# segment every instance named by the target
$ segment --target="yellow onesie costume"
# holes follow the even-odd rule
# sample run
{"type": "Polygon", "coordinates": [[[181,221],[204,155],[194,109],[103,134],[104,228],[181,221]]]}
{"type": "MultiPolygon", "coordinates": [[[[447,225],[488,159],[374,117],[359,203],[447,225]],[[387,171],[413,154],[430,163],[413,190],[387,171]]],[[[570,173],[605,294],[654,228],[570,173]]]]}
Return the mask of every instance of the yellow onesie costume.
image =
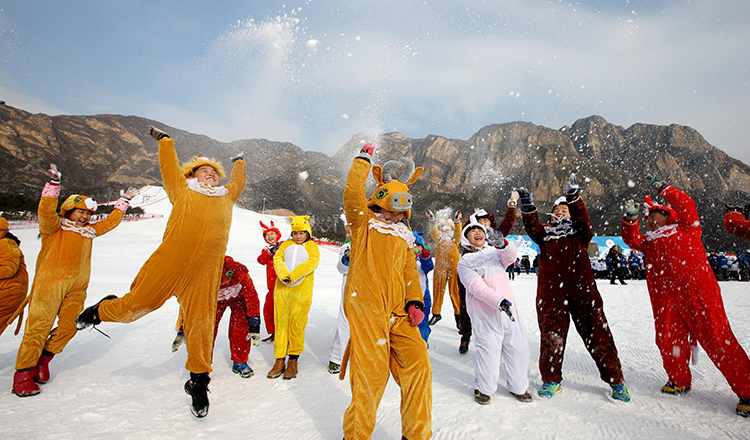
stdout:
{"type": "Polygon", "coordinates": [[[161,307],[171,296],[176,296],[179,303],[188,354],[185,368],[194,373],[205,373],[211,371],[213,339],[218,294],[234,204],[244,189],[246,164],[244,160],[237,160],[234,165],[229,183],[225,186],[213,187],[199,183],[196,178],[188,178],[201,163],[212,166],[221,178],[223,174],[219,164],[200,158],[180,169],[172,138],[165,137],[159,141],[159,162],[164,188],[173,207],[168,221],[162,243],[146,262],[131,285],[131,291],[121,298],[102,301],[98,308],[98,317],[103,321],[129,323],[161,307]]]}
{"type": "MultiPolygon", "coordinates": [[[[390,181],[389,171],[384,172],[380,166],[373,167],[373,176],[379,185],[369,200],[366,196],[365,184],[371,165],[364,146],[362,152],[354,161],[348,175],[344,195],[344,206],[346,217],[352,232],[350,264],[344,299],[344,309],[350,325],[350,339],[343,363],[340,378],[344,378],[348,356],[352,401],[344,416],[343,428],[346,440],[369,440],[376,424],[376,411],[391,373],[401,389],[402,435],[411,440],[423,440],[431,437],[432,375],[426,343],[421,337],[417,326],[411,323],[406,309],[408,304],[423,304],[423,298],[413,252],[414,236],[404,224],[387,222],[368,207],[375,205],[390,211],[406,199],[411,206],[407,185],[413,183],[421,175],[422,167],[404,174],[407,181],[390,181]]],[[[404,214],[409,219],[410,210],[404,214]]]]}
{"type": "Polygon", "coordinates": [[[461,238],[461,222],[456,223],[449,220],[444,220],[445,224],[441,223],[441,228],[452,228],[453,234],[441,232],[435,223],[430,223],[430,235],[436,245],[435,254],[435,265],[433,273],[433,300],[432,311],[433,315],[440,315],[443,302],[446,284],[448,284],[450,299],[456,316],[460,313],[460,297],[458,285],[457,265],[460,259],[459,246],[461,238]]]}
{"type": "Polygon", "coordinates": [[[8,223],[6,219],[0,217],[0,333],[1,335],[10,323],[9,321],[18,307],[24,300],[28,291],[28,275],[23,254],[15,240],[6,235],[8,228],[8,223]]]}
{"type": "MultiPolygon", "coordinates": [[[[103,235],[118,226],[129,204],[120,198],[120,205],[106,219],[81,227],[56,213],[60,184],[47,183],[42,193],[38,209],[39,230],[42,242],[28,304],[28,316],[22,341],[17,354],[15,370],[26,370],[36,366],[43,350],[58,355],[76,333],[75,320],[83,308],[90,277],[92,242],[94,238],[103,235]],[[58,326],[51,330],[56,318],[58,326]]],[[[60,215],[77,208],[95,211],[96,203],[84,196],[72,194],[61,206],[60,215]]]]}
{"type": "MultiPolygon", "coordinates": [[[[318,267],[320,255],[317,244],[309,238],[300,246],[290,239],[283,242],[275,254],[273,260],[277,278],[274,290],[274,323],[275,327],[274,356],[278,360],[284,358],[288,355],[297,356],[304,350],[305,330],[308,320],[308,315],[312,300],[314,275],[313,271],[318,267]]],[[[311,238],[311,229],[308,221],[309,216],[291,217],[292,231],[306,231],[311,238]]]]}

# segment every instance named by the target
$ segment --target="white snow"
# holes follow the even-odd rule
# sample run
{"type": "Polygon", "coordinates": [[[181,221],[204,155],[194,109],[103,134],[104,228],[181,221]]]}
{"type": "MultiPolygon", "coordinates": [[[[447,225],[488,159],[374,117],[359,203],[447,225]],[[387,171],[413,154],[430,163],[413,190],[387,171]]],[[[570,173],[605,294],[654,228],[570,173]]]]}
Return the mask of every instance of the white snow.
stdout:
{"type": "MultiPolygon", "coordinates": [[[[68,439],[89,438],[126,439],[244,438],[263,439],[342,439],[342,416],[350,401],[349,382],[327,373],[328,353],[336,328],[341,278],[336,269],[336,249],[321,249],[321,264],[316,272],[314,294],[298,378],[288,381],[264,377],[274,362],[271,344],[252,348],[249,362],[256,374],[248,380],[232,373],[227,336],[228,312],[223,320],[216,344],[210,396],[210,414],[204,419],[197,419],[189,413],[190,398],[181,389],[189,374],[184,369],[186,354],[184,347],[176,353],[170,352],[178,306],[172,298],[162,308],[130,324],[105,323],[99,327],[111,336],[111,340],[94,331],[81,331],[51,363],[52,378],[40,395],[21,399],[10,393],[16,352],[22,338],[8,329],[0,338],[0,380],[6,391],[0,395],[0,436],[4,439],[68,439]]],[[[518,275],[512,285],[529,338],[532,360],[529,373],[534,401],[527,405],[508,396],[502,373],[499,388],[488,407],[476,404],[472,396],[474,345],[465,357],[458,354],[459,338],[452,320],[450,300],[444,301],[443,320],[434,327],[429,341],[433,372],[433,430],[435,439],[493,439],[505,437],[530,439],[633,438],[688,439],[720,438],[731,439],[748,438],[750,421],[734,415],[737,398],[703,351],[693,367],[693,391],[686,397],[663,396],[659,391],[666,379],[654,341],[652,317],[645,281],[631,281],[626,287],[601,281],[599,286],[633,400],[627,404],[614,402],[572,325],[569,334],[564,366],[563,392],[552,399],[541,399],[535,394],[541,382],[538,370],[539,336],[534,309],[536,276],[518,275]]],[[[94,242],[91,280],[86,305],[91,305],[107,294],[123,295],[145,260],[160,243],[167,217],[126,223],[94,242]]],[[[290,232],[286,219],[235,209],[228,254],[247,265],[263,302],[266,293],[265,268],[255,262],[263,243],[258,221],[272,219],[286,237],[290,232]]],[[[750,349],[748,284],[728,282],[721,284],[728,316],[741,345],[750,349]]],[[[373,439],[400,439],[399,388],[391,380],[380,405],[373,439]]],[[[17,230],[31,277],[40,246],[36,230],[17,230]]],[[[146,207],[148,213],[168,213],[170,205],[165,201],[146,207]]]]}

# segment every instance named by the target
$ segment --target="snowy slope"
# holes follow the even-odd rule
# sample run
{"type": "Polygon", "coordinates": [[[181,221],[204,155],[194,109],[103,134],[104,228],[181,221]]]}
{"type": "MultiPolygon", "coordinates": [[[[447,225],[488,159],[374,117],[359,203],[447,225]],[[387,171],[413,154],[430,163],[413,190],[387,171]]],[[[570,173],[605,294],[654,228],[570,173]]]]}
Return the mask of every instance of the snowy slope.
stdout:
{"type": "MultiPolygon", "coordinates": [[[[252,348],[249,360],[257,375],[245,380],[232,373],[226,334],[228,316],[224,318],[216,344],[209,416],[198,420],[189,413],[189,398],[181,389],[189,374],[184,370],[185,348],[173,354],[170,349],[178,307],[174,298],[155,312],[131,324],[104,323],[100,328],[111,336],[111,340],[94,331],[81,331],[51,364],[52,378],[40,395],[22,399],[10,394],[16,351],[21,339],[8,330],[0,338],[0,382],[6,391],[0,395],[0,439],[51,438],[142,439],[229,438],[278,439],[341,439],[341,420],[350,398],[348,381],[340,381],[326,371],[328,352],[334,333],[342,280],[335,267],[336,251],[322,249],[320,268],[316,271],[314,296],[307,332],[306,351],[301,355],[299,377],[290,381],[264,378],[274,361],[271,344],[252,348]]],[[[633,400],[630,404],[616,403],[609,398],[609,387],[602,382],[578,335],[571,328],[565,360],[564,392],[550,400],[541,400],[535,393],[541,382],[538,370],[539,336],[534,309],[535,275],[521,275],[512,284],[529,338],[532,359],[530,374],[534,402],[526,405],[508,397],[503,380],[489,407],[475,404],[472,394],[474,346],[465,357],[457,353],[459,339],[450,316],[450,303],[446,300],[445,319],[433,328],[430,345],[433,373],[433,430],[435,439],[663,438],[667,439],[748,438],[750,421],[733,415],[737,398],[703,352],[694,368],[693,393],[679,398],[658,393],[666,378],[655,346],[651,313],[645,282],[633,281],[627,286],[599,284],[633,400]]],[[[161,241],[167,217],[125,224],[95,241],[88,306],[107,294],[124,294],[140,267],[161,241]]],[[[254,261],[263,245],[258,220],[272,217],[235,208],[228,253],[248,266],[262,300],[266,294],[265,269],[254,261]]],[[[728,316],[741,345],[750,349],[750,307],[747,301],[750,284],[722,283],[728,316]]],[[[400,439],[399,388],[391,381],[380,406],[374,439],[400,439]]],[[[40,244],[34,230],[18,230],[31,276],[40,244]]],[[[147,212],[168,214],[170,206],[166,200],[147,207],[147,212]]],[[[284,235],[290,232],[284,218],[273,217],[284,235]]]]}

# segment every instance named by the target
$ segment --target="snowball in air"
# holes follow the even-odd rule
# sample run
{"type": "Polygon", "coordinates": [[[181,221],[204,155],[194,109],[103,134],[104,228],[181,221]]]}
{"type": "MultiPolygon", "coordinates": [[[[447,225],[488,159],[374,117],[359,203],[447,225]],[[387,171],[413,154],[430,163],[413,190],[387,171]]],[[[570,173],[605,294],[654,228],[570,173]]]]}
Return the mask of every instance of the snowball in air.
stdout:
{"type": "Polygon", "coordinates": [[[299,179],[304,181],[305,180],[309,177],[309,173],[307,171],[303,171],[299,173],[299,179]]]}
{"type": "Polygon", "coordinates": [[[348,120],[349,119],[349,115],[347,114],[342,114],[342,118],[346,120],[348,120]]]}
{"type": "Polygon", "coordinates": [[[628,187],[632,188],[636,185],[635,184],[632,180],[628,180],[629,181],[627,183],[628,187]]]}
{"type": "Polygon", "coordinates": [[[312,53],[316,52],[320,43],[320,41],[313,39],[311,39],[306,42],[306,46],[308,50],[312,53]]]}

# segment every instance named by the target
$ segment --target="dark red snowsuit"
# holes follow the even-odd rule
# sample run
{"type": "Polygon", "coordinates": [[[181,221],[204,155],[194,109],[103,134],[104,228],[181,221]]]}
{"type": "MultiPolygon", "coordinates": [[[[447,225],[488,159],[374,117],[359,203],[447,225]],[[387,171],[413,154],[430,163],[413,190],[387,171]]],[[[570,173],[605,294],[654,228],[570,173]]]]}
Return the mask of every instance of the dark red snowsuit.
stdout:
{"type": "Polygon", "coordinates": [[[273,262],[274,255],[270,253],[270,249],[276,245],[274,244],[265,247],[257,259],[258,263],[266,266],[266,273],[268,292],[265,298],[263,309],[263,319],[265,323],[266,330],[269,335],[273,335],[275,332],[274,319],[274,304],[273,299],[274,293],[274,289],[277,277],[273,262]]]}
{"type": "Polygon", "coordinates": [[[694,202],[689,196],[673,186],[668,185],[659,192],[670,204],[675,213],[669,216],[671,223],[644,235],[640,234],[638,220],[631,222],[622,219],[622,239],[632,248],[645,253],[646,278],[654,317],[656,340],[669,380],[679,387],[691,386],[689,338],[694,337],[704,349],[712,361],[722,373],[735,393],[743,397],[750,397],[750,360],[731,330],[724,308],[719,285],[709,265],[701,238],[702,229],[694,202]]]}
{"type": "Polygon", "coordinates": [[[219,290],[214,332],[214,345],[220,322],[227,307],[231,309],[229,328],[228,334],[230,343],[231,360],[238,363],[246,363],[247,361],[252,342],[248,337],[248,333],[250,325],[249,319],[258,323],[254,325],[260,325],[260,306],[257,292],[248,271],[247,267],[226,255],[222,277],[222,285],[219,290]],[[225,276],[232,270],[231,277],[225,276]]]}
{"type": "Polygon", "coordinates": [[[560,382],[562,378],[562,367],[567,335],[571,318],[588,351],[598,367],[601,379],[610,384],[623,384],[623,377],[616,347],[603,310],[603,303],[592,272],[587,251],[588,244],[593,236],[592,224],[583,200],[579,197],[574,201],[568,204],[572,223],[565,223],[555,226],[540,223],[537,210],[521,213],[527,233],[540,249],[540,254],[536,309],[541,338],[539,366],[543,382],[560,382]]]}
{"type": "Polygon", "coordinates": [[[744,214],[736,211],[729,211],[724,216],[724,228],[730,233],[738,237],[750,240],[750,220],[746,219],[744,214]]]}

